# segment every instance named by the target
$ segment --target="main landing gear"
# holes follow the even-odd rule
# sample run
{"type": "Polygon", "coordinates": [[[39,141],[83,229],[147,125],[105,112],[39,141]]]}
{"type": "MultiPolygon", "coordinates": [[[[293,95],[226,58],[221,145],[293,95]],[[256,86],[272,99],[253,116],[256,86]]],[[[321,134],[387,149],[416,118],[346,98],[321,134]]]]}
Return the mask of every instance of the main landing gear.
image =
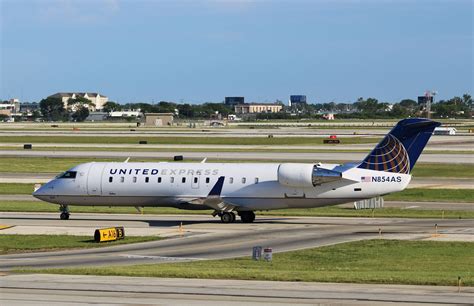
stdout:
{"type": "Polygon", "coordinates": [[[224,223],[231,223],[235,222],[236,217],[234,213],[232,212],[222,212],[224,213],[220,213],[221,221],[224,223]]]}
{"type": "MultiPolygon", "coordinates": [[[[254,222],[255,218],[255,213],[252,211],[242,211],[237,213],[240,217],[242,222],[245,223],[250,223],[254,222]]],[[[222,223],[231,223],[235,222],[236,218],[235,214],[232,212],[222,212],[214,214],[214,216],[216,215],[220,216],[222,223]]]]}
{"type": "Polygon", "coordinates": [[[67,205],[60,205],[60,212],[61,210],[60,219],[63,220],[68,220],[70,215],[69,210],[67,205]]]}
{"type": "Polygon", "coordinates": [[[245,223],[250,223],[254,222],[255,218],[255,213],[252,211],[240,211],[242,212],[238,212],[238,213],[240,217],[242,222],[245,223]]]}

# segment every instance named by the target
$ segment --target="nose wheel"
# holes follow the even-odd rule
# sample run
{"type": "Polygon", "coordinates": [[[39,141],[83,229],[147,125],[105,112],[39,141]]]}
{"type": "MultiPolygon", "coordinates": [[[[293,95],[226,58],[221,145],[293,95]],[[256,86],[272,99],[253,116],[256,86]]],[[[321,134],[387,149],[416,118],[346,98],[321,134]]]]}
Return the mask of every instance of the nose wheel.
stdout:
{"type": "Polygon", "coordinates": [[[70,215],[69,210],[67,205],[61,205],[60,208],[61,213],[60,215],[60,219],[63,220],[68,220],[70,215]]]}

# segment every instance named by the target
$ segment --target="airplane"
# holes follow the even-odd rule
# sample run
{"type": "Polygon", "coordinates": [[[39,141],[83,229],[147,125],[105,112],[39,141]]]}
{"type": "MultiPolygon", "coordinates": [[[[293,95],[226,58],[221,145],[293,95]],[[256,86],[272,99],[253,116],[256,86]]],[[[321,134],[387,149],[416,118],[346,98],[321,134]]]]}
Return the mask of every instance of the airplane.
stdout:
{"type": "Polygon", "coordinates": [[[410,118],[399,121],[390,131],[362,161],[342,164],[316,163],[206,163],[204,159],[201,163],[137,162],[91,162],[78,165],[64,172],[35,191],[33,196],[44,201],[60,205],[60,219],[70,219],[69,205],[88,206],[134,206],[139,210],[145,207],[174,207],[182,209],[201,210],[214,209],[213,216],[219,216],[224,224],[235,222],[237,212],[243,224],[255,221],[255,211],[295,208],[309,208],[327,206],[368,199],[404,190],[411,180],[411,171],[435,129],[441,123],[422,118],[410,118]]]}

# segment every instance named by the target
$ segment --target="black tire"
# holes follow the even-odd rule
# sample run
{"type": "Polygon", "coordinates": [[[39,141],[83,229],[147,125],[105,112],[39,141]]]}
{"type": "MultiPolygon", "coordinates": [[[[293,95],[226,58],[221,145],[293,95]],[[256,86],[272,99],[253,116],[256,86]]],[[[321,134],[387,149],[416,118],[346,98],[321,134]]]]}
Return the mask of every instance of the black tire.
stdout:
{"type": "Polygon", "coordinates": [[[222,213],[221,217],[221,221],[224,223],[231,223],[234,218],[235,220],[235,214],[233,219],[232,215],[234,214],[226,212],[225,212],[223,213],[222,213]]]}
{"type": "Polygon", "coordinates": [[[64,212],[60,214],[60,219],[63,220],[68,220],[69,218],[69,213],[66,213],[64,212]]]}
{"type": "Polygon", "coordinates": [[[247,211],[243,212],[240,212],[239,214],[242,222],[245,223],[250,223],[254,222],[255,218],[255,215],[253,211],[247,211]]]}
{"type": "Polygon", "coordinates": [[[236,215],[235,214],[231,212],[232,213],[230,213],[232,217],[232,222],[231,220],[232,223],[236,221],[236,215]]]}

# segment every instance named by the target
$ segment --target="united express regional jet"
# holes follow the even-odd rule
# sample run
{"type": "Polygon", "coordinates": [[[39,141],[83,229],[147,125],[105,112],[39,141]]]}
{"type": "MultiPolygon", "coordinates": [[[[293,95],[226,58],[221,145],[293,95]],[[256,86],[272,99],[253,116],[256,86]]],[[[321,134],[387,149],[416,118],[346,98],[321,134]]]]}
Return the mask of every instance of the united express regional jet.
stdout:
{"type": "Polygon", "coordinates": [[[223,223],[235,222],[235,212],[240,216],[242,222],[251,224],[255,219],[255,211],[294,208],[308,208],[339,204],[370,198],[404,190],[411,180],[411,171],[434,130],[440,123],[426,119],[414,118],[401,120],[382,140],[363,161],[355,163],[337,164],[311,163],[222,163],[114,162],[92,162],[78,165],[61,174],[35,191],[32,195],[42,200],[60,205],[61,219],[69,219],[69,205],[93,206],[135,206],[138,210],[142,207],[173,207],[192,210],[214,209],[213,216],[219,215],[223,223]]]}

